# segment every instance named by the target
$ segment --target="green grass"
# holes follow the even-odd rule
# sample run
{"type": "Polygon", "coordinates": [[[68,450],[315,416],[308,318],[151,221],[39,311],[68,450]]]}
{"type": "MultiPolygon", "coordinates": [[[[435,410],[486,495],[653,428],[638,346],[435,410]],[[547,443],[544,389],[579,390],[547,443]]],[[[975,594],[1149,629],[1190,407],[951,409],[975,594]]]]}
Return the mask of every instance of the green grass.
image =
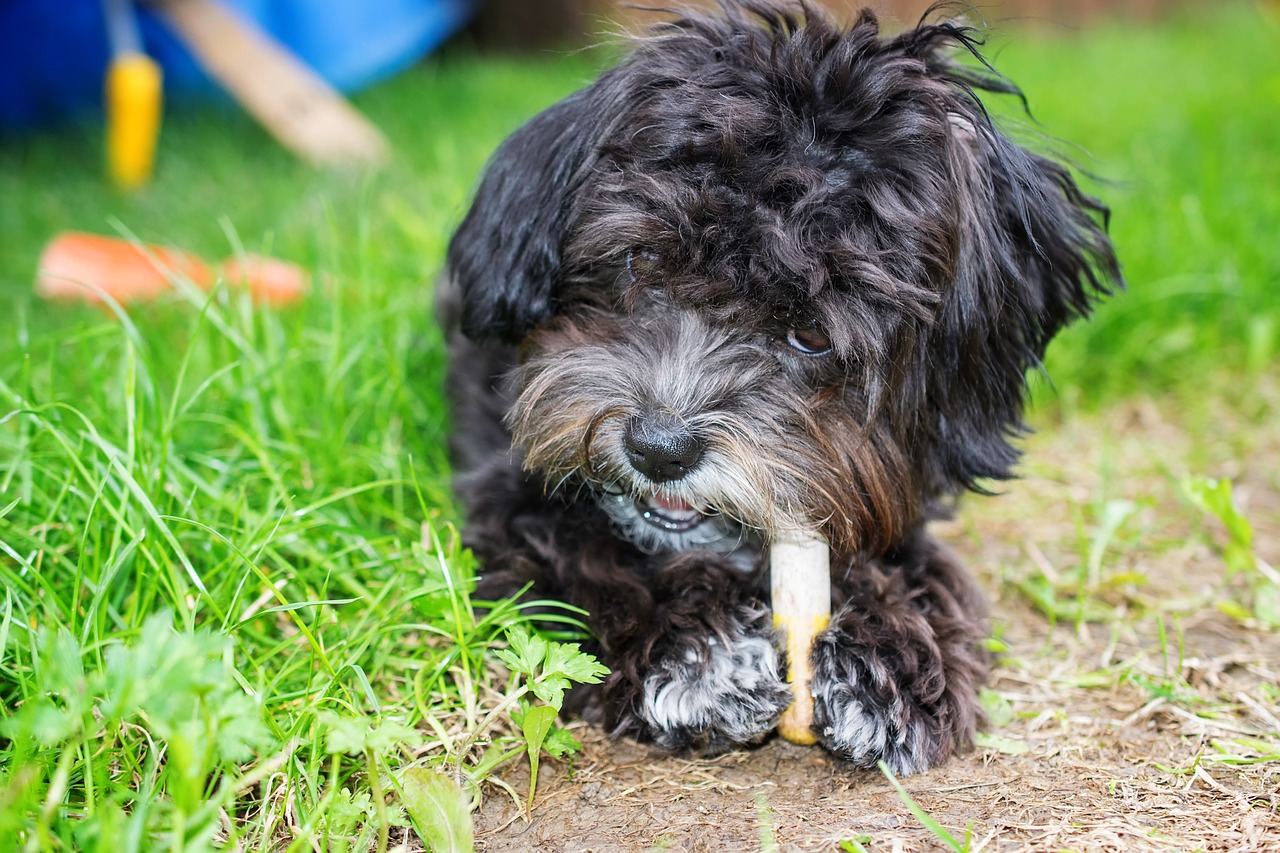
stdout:
{"type": "Polygon", "coordinates": [[[20,140],[0,153],[5,314],[0,376],[0,707],[0,848],[195,850],[233,841],[248,849],[381,846],[410,823],[428,837],[439,820],[415,764],[446,769],[471,801],[477,782],[533,745],[560,755],[574,746],[537,707],[559,706],[559,683],[595,675],[565,647],[537,647],[507,661],[514,677],[496,668],[492,649],[519,639],[519,613],[504,607],[478,616],[468,591],[473,571],[451,528],[439,337],[431,322],[430,283],[450,227],[489,148],[527,112],[573,88],[578,79],[561,67],[544,80],[526,65],[462,63],[424,70],[369,95],[362,104],[394,137],[401,158],[389,173],[370,178],[314,174],[291,161],[245,119],[212,112],[173,115],[166,126],[160,171],[152,188],[126,199],[101,186],[96,129],[88,126],[20,140]],[[125,232],[220,257],[244,247],[288,257],[314,269],[321,292],[298,309],[272,313],[225,291],[120,314],[36,305],[27,296],[39,246],[61,228],[125,232]]]}
{"type": "MultiPolygon", "coordinates": [[[[1087,185],[1112,207],[1111,231],[1128,281],[1128,293],[1103,305],[1092,322],[1072,328],[1053,345],[1047,364],[1054,384],[1062,396],[1089,406],[1131,392],[1197,389],[1208,376],[1222,372],[1245,378],[1274,370],[1280,347],[1280,227],[1280,124],[1273,120],[1280,107],[1280,67],[1272,50],[1280,33],[1280,15],[1265,20],[1249,6],[1222,3],[1208,15],[1153,29],[1114,25],[1046,38],[1023,35],[998,44],[993,59],[1026,92],[1036,123],[1021,122],[1030,130],[1066,141],[1055,148],[1096,178],[1087,185]]],[[[1018,119],[1011,104],[998,112],[1018,119]]]]}
{"type": "MultiPolygon", "coordinates": [[[[397,161],[378,176],[313,173],[284,154],[250,122],[228,110],[178,111],[167,118],[155,184],[135,196],[119,195],[102,184],[100,130],[93,122],[0,143],[0,608],[0,850],[197,850],[238,843],[242,849],[367,849],[414,828],[425,836],[449,836],[479,781],[512,760],[572,750],[571,740],[546,724],[564,678],[593,678],[596,672],[570,651],[528,640],[514,608],[477,609],[468,594],[472,568],[451,527],[440,338],[431,320],[431,279],[485,157],[519,121],[582,84],[594,71],[593,55],[485,62],[454,54],[361,95],[358,103],[392,137],[397,161]],[[276,253],[314,270],[319,291],[300,308],[264,311],[227,292],[115,313],[42,305],[29,296],[39,248],[58,229],[126,233],[218,258],[241,250],[276,253]],[[435,791],[438,779],[462,781],[462,790],[435,791]]],[[[1280,294],[1280,125],[1280,71],[1269,57],[1275,34],[1245,10],[1150,31],[1116,27],[1078,36],[1022,36],[999,53],[999,64],[1023,85],[1046,132],[1086,145],[1115,213],[1114,231],[1132,288],[1054,346],[1049,365],[1058,399],[1089,406],[1151,386],[1189,394],[1224,372],[1238,388],[1274,366],[1280,294]]]]}

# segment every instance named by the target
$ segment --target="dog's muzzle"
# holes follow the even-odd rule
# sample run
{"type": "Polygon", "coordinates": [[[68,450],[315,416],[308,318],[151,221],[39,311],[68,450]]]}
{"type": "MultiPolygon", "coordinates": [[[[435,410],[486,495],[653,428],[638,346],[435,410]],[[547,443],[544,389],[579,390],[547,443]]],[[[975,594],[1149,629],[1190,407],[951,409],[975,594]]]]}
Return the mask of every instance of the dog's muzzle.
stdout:
{"type": "MultiPolygon", "coordinates": [[[[700,462],[706,447],[705,442],[692,433],[677,417],[662,412],[645,416],[633,416],[627,422],[623,436],[625,456],[632,467],[650,481],[659,484],[683,479],[700,462]]],[[[636,500],[635,510],[645,522],[669,533],[678,534],[691,530],[706,520],[706,513],[684,501],[656,493],[636,500]]]]}

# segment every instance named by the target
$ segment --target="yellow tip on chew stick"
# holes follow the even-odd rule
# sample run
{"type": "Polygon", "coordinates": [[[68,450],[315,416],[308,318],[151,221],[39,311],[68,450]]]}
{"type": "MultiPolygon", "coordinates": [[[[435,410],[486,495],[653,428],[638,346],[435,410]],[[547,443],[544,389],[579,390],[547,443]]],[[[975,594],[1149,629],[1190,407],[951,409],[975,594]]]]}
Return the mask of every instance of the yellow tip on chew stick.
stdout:
{"type": "Polygon", "coordinates": [[[817,739],[813,731],[813,699],[810,687],[812,676],[810,657],[814,637],[828,626],[830,615],[829,547],[822,539],[793,536],[777,538],[770,547],[771,590],[774,626],[784,636],[789,670],[788,676],[794,700],[784,712],[779,723],[779,732],[788,741],[803,745],[814,744],[817,739]]]}
{"type": "Polygon", "coordinates": [[[158,64],[144,54],[130,51],[119,55],[109,67],[106,80],[107,142],[107,163],[109,176],[121,188],[132,189],[147,183],[153,171],[160,121],[162,97],[162,73],[158,64]]]}

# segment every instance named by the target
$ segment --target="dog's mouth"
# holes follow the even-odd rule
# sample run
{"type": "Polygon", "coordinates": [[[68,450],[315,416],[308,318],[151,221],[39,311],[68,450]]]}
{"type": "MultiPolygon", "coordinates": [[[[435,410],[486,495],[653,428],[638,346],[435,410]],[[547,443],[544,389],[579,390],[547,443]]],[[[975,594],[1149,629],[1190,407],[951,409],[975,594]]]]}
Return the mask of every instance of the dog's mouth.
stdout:
{"type": "Polygon", "coordinates": [[[647,523],[663,530],[671,532],[684,532],[696,528],[708,519],[709,514],[682,500],[655,494],[647,497],[638,498],[635,502],[637,512],[647,523]]]}
{"type": "Polygon", "coordinates": [[[612,521],[617,534],[648,554],[679,552],[694,549],[706,549],[727,557],[732,565],[747,574],[755,570],[762,545],[752,529],[745,527],[720,507],[692,495],[693,501],[658,492],[651,487],[638,493],[609,490],[600,492],[600,506],[612,521]]]}

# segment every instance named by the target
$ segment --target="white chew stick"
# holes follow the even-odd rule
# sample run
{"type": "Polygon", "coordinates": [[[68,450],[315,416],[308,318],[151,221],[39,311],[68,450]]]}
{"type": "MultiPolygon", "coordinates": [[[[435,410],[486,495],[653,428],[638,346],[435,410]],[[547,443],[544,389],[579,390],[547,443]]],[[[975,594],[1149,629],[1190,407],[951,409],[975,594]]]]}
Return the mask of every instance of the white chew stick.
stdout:
{"type": "Polygon", "coordinates": [[[807,745],[817,742],[811,728],[813,721],[813,699],[810,688],[812,674],[810,656],[814,639],[829,623],[831,605],[830,600],[829,550],[827,543],[818,538],[793,535],[776,538],[770,549],[771,592],[774,626],[784,636],[793,702],[784,712],[779,723],[779,733],[790,742],[807,745]]]}

